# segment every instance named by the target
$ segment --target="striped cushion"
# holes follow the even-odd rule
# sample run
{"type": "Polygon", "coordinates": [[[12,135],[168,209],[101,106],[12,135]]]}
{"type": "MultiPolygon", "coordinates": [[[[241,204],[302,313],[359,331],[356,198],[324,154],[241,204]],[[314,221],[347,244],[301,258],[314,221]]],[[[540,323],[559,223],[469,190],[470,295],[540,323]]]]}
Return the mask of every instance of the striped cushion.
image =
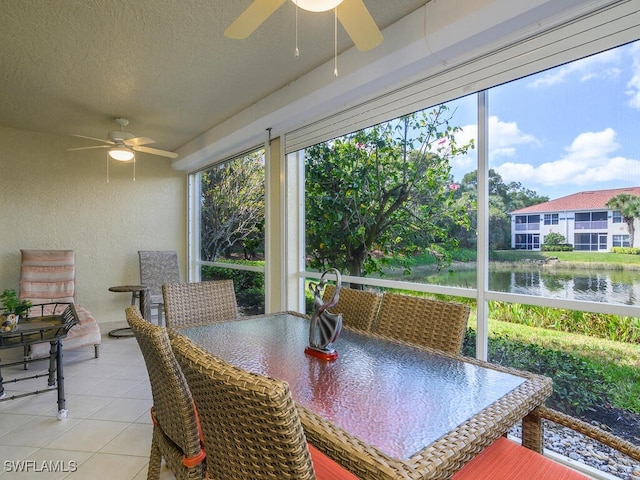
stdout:
{"type": "Polygon", "coordinates": [[[452,476],[452,480],[513,480],[517,479],[538,480],[588,480],[588,478],[578,472],[556,462],[503,437],[501,437],[491,445],[481,452],[462,468],[452,476]]]}
{"type": "Polygon", "coordinates": [[[74,302],[75,290],[75,258],[73,250],[21,250],[22,257],[21,266],[21,277],[19,285],[21,299],[30,299],[33,303],[64,302],[74,302]]]}

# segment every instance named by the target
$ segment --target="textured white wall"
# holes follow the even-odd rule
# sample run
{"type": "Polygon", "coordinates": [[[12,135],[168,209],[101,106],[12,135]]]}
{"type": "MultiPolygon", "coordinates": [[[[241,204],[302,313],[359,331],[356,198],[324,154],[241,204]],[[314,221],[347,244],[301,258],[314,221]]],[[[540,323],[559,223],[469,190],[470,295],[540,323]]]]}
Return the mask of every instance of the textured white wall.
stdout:
{"type": "Polygon", "coordinates": [[[130,303],[130,294],[108,292],[109,286],[139,283],[138,250],[178,250],[183,280],[186,272],[186,182],[184,173],[176,172],[166,158],[140,154],[136,164],[136,181],[132,181],[132,164],[110,163],[110,183],[106,182],[106,152],[102,149],[68,152],[67,148],[91,144],[73,137],[50,135],[0,127],[0,286],[0,291],[6,288],[18,289],[20,256],[20,249],[73,249],[76,253],[76,301],[90,310],[100,323],[125,320],[123,309],[130,303]]]}

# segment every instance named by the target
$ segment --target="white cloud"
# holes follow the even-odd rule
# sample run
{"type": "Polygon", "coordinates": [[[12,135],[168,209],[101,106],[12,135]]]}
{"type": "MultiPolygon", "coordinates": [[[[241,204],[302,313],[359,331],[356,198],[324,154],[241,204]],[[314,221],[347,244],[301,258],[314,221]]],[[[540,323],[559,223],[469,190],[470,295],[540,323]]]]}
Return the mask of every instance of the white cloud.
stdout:
{"type": "Polygon", "coordinates": [[[640,161],[612,155],[620,146],[616,139],[616,133],[611,127],[599,132],[586,132],[579,134],[565,150],[563,157],[557,160],[543,163],[538,166],[508,162],[495,167],[505,181],[517,181],[548,186],[577,185],[582,186],[616,180],[626,183],[632,182],[637,183],[640,179],[640,161]]]}
{"type": "Polygon", "coordinates": [[[631,68],[632,72],[631,79],[628,81],[626,94],[630,97],[629,104],[630,107],[640,110],[640,42],[636,42],[631,46],[630,53],[632,60],[631,68]]]}
{"type": "Polygon", "coordinates": [[[517,145],[532,144],[537,144],[538,142],[535,136],[522,132],[519,128],[516,122],[504,122],[499,120],[497,116],[490,116],[488,124],[489,134],[489,158],[493,161],[501,157],[511,157],[515,155],[517,145]]]}
{"type": "MultiPolygon", "coordinates": [[[[514,157],[517,152],[517,146],[528,144],[537,144],[539,143],[535,136],[522,132],[519,128],[516,122],[501,122],[497,116],[490,116],[488,120],[489,126],[489,157],[493,163],[496,159],[514,157]]],[[[454,174],[460,176],[477,168],[477,150],[470,150],[466,155],[459,155],[452,159],[451,163],[454,174]]],[[[473,139],[476,143],[476,149],[477,149],[477,125],[472,124],[461,127],[455,136],[457,145],[465,145],[473,139]]]]}
{"type": "Polygon", "coordinates": [[[540,88],[547,87],[562,83],[570,77],[575,78],[582,82],[598,78],[614,78],[620,75],[621,71],[616,65],[621,61],[621,54],[619,49],[613,49],[572,62],[563,66],[557,67],[534,76],[532,81],[527,86],[534,88],[540,88]]]}

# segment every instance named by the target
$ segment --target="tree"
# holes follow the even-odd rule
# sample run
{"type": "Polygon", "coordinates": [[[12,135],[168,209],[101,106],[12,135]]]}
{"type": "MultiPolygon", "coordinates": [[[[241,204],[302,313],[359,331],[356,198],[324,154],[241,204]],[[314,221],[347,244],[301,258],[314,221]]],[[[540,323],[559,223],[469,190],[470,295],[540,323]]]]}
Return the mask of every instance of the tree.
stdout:
{"type": "Polygon", "coordinates": [[[640,217],[640,197],[626,193],[621,193],[609,199],[605,205],[608,208],[615,211],[619,211],[628,228],[629,236],[629,243],[632,248],[634,245],[635,223],[635,218],[640,217]]]}
{"type": "MultiPolygon", "coordinates": [[[[548,197],[539,195],[533,190],[523,187],[520,182],[513,182],[505,183],[499,173],[491,168],[488,173],[489,209],[489,245],[491,250],[496,250],[509,248],[511,243],[511,224],[509,212],[548,201],[548,197]]],[[[464,174],[458,193],[461,200],[467,203],[471,226],[477,224],[475,207],[477,203],[477,170],[464,174]]]]}
{"type": "Polygon", "coordinates": [[[466,224],[465,211],[455,205],[451,183],[449,160],[456,155],[466,153],[473,143],[458,147],[454,138],[458,128],[450,126],[446,106],[441,106],[431,111],[402,117],[394,121],[367,128],[334,140],[309,147],[306,151],[306,206],[307,250],[311,268],[323,269],[330,265],[357,277],[374,272],[383,273],[381,266],[391,257],[405,260],[405,272],[411,271],[406,257],[418,253],[430,252],[441,262],[447,262],[458,242],[446,229],[449,224],[466,224]]]}
{"type": "Polygon", "coordinates": [[[245,249],[256,250],[259,243],[264,244],[263,225],[265,212],[264,199],[264,154],[260,151],[237,158],[214,167],[201,175],[201,255],[203,260],[213,261],[224,252],[230,252],[233,247],[245,243],[245,249]]]}

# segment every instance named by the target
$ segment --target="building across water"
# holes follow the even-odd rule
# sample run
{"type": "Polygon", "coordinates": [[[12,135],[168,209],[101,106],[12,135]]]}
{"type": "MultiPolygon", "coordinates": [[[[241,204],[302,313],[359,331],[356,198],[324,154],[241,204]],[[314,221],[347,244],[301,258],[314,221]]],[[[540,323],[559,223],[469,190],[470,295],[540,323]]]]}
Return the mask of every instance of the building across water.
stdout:
{"type": "MultiPolygon", "coordinates": [[[[540,250],[546,236],[552,233],[558,233],[565,237],[567,243],[572,244],[574,250],[581,251],[608,252],[614,247],[631,247],[631,235],[624,217],[620,210],[613,210],[606,205],[614,197],[624,194],[640,197],[640,187],[629,187],[613,189],[580,192],[510,212],[511,220],[511,247],[516,249],[533,250],[540,250]]],[[[640,225],[640,218],[636,217],[634,221],[635,231],[640,225]]]]}

